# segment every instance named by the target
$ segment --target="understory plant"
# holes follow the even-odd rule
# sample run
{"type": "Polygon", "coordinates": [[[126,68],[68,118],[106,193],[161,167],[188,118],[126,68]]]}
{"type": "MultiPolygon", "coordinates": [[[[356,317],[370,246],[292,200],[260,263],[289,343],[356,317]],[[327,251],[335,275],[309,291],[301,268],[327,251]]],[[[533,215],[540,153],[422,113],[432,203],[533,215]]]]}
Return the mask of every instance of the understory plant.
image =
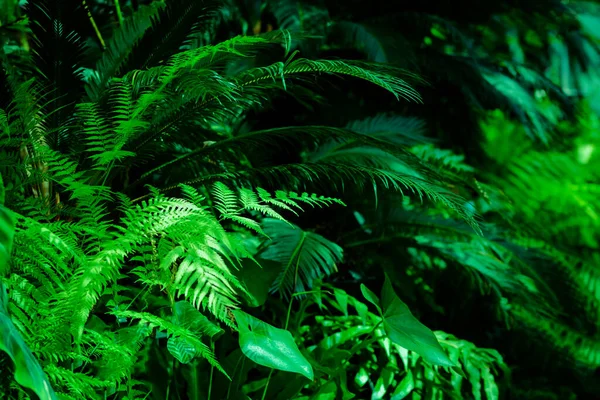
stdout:
{"type": "Polygon", "coordinates": [[[10,399],[415,399],[572,398],[594,392],[593,374],[600,364],[598,342],[597,115],[588,104],[597,56],[596,8],[591,4],[488,5],[461,17],[434,0],[398,11],[378,2],[370,11],[356,1],[198,1],[10,0],[0,12],[0,178],[0,397],[10,399]]]}

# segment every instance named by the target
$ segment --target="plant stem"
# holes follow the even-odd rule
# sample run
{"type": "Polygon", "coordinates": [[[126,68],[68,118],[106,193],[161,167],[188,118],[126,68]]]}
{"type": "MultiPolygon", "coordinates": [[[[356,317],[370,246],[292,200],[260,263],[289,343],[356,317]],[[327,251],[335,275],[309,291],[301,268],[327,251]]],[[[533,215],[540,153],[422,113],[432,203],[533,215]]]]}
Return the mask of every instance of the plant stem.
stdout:
{"type": "MultiPolygon", "coordinates": [[[[212,387],[213,381],[214,367],[211,363],[209,380],[208,395],[208,399],[206,400],[210,400],[211,398],[212,387]]],[[[214,355],[214,350],[215,346],[214,341],[211,341],[211,349],[214,355]]],[[[115,0],[117,1],[119,0],[115,0]]]]}
{"type": "Polygon", "coordinates": [[[104,40],[93,17],[90,11],[86,2],[86,0],[82,0],[82,3],[87,13],[89,19],[99,40],[103,50],[104,48],[105,50],[106,46],[104,40]]]}
{"type": "Polygon", "coordinates": [[[235,374],[237,373],[237,369],[241,360],[245,357],[244,356],[243,354],[238,360],[234,368],[230,383],[228,388],[227,395],[226,399],[228,400],[230,396],[231,388],[233,384],[233,382],[235,378],[235,374]]]}
{"type": "MultiPolygon", "coordinates": [[[[288,306],[288,310],[287,315],[285,318],[285,325],[283,329],[287,329],[288,326],[290,322],[290,316],[292,313],[292,304],[294,301],[294,295],[300,293],[295,293],[291,296],[290,300],[290,304],[288,306]]],[[[267,378],[267,382],[265,386],[265,390],[263,392],[262,400],[266,400],[265,399],[267,395],[267,391],[269,388],[269,382],[271,382],[271,377],[273,374],[273,368],[269,373],[269,377],[267,378]]],[[[298,273],[297,267],[296,269],[296,273],[298,273]]]]}
{"type": "Polygon", "coordinates": [[[272,369],[271,369],[265,386],[261,400],[265,400],[268,389],[268,388],[270,381],[272,375],[274,370],[272,369]]]}
{"type": "Polygon", "coordinates": [[[119,25],[121,26],[123,22],[123,18],[119,2],[119,0],[114,0],[115,8],[118,19],[119,25]]]}

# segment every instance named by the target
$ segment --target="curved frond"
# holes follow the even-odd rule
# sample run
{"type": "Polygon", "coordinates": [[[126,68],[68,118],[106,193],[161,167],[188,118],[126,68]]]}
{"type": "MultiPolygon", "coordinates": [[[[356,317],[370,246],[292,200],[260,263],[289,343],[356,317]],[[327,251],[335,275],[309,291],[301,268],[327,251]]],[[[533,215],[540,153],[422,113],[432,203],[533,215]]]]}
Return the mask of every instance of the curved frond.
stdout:
{"type": "Polygon", "coordinates": [[[295,293],[311,290],[314,280],[330,275],[336,271],[336,264],[342,261],[343,255],[342,248],[318,234],[311,232],[305,231],[298,227],[284,222],[272,219],[265,219],[262,223],[263,230],[271,240],[266,244],[266,249],[259,255],[264,259],[274,261],[281,265],[281,271],[273,283],[271,290],[275,292],[281,292],[285,297],[289,297],[295,293]]]}

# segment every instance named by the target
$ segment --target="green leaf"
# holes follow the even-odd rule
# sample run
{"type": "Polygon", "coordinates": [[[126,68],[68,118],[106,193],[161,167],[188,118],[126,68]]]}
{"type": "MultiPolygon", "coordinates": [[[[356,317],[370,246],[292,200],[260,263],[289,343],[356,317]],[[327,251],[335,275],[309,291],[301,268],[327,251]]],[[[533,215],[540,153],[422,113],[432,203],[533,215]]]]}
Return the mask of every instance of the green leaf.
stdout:
{"type": "Polygon", "coordinates": [[[310,397],[311,400],[335,400],[337,392],[337,386],[334,381],[330,381],[322,386],[320,388],[317,393],[310,397]]]}
{"type": "MultiPolygon", "coordinates": [[[[41,400],[56,399],[56,396],[47,378],[39,364],[27,346],[20,333],[14,325],[8,313],[8,297],[4,285],[0,281],[0,350],[4,351],[13,361],[15,370],[14,373],[15,380],[21,385],[32,390],[41,400]]],[[[0,205],[0,271],[7,271],[14,233],[14,221],[8,210],[4,207],[0,205]]]]}
{"type": "Polygon", "coordinates": [[[334,295],[338,304],[340,307],[345,316],[348,316],[348,296],[346,292],[342,290],[336,289],[334,289],[334,295]]]}
{"type": "Polygon", "coordinates": [[[378,400],[386,398],[386,395],[392,384],[393,383],[394,375],[393,371],[389,367],[384,367],[377,381],[373,390],[373,394],[371,398],[373,400],[378,400]]]}
{"type": "Polygon", "coordinates": [[[392,394],[391,400],[402,400],[412,392],[415,387],[414,377],[411,370],[408,370],[406,375],[398,385],[392,394]]]}
{"type": "Polygon", "coordinates": [[[499,400],[499,390],[492,373],[489,367],[482,367],[482,376],[484,387],[484,391],[488,400],[499,400]]]}
{"type": "MultiPolygon", "coordinates": [[[[180,301],[174,304],[174,310],[173,323],[178,326],[185,329],[194,334],[209,336],[213,341],[224,333],[223,329],[216,325],[203,315],[192,305],[186,301],[180,301]]],[[[198,353],[196,348],[193,342],[184,337],[176,336],[172,336],[168,339],[167,348],[171,355],[177,359],[181,363],[186,364],[196,357],[198,353]]]]}
{"type": "Polygon", "coordinates": [[[282,221],[267,218],[262,221],[263,230],[271,239],[265,250],[260,256],[261,258],[274,261],[281,265],[280,272],[273,284],[271,290],[282,293],[288,297],[295,293],[312,289],[314,281],[337,271],[336,266],[343,258],[343,251],[341,247],[320,235],[313,232],[305,231],[299,227],[282,221]]]}
{"type": "Polygon", "coordinates": [[[194,333],[199,333],[208,336],[214,340],[221,336],[225,331],[199,312],[192,304],[187,301],[180,301],[175,303],[174,310],[175,323],[180,326],[189,330],[194,333]]]}
{"type": "Polygon", "coordinates": [[[455,365],[448,357],[437,340],[433,332],[414,317],[406,304],[401,301],[394,291],[391,283],[389,279],[386,275],[381,297],[381,303],[383,311],[384,329],[391,340],[395,343],[422,356],[427,361],[433,364],[450,367],[455,365]]]}
{"type": "Polygon", "coordinates": [[[379,300],[375,294],[363,284],[361,284],[360,288],[362,293],[366,300],[375,305],[378,310],[381,315],[382,313],[379,300]]]}
{"type": "Polygon", "coordinates": [[[247,290],[249,307],[258,307],[264,304],[268,297],[270,288],[280,271],[280,264],[274,261],[258,258],[257,260],[247,259],[242,259],[242,267],[234,273],[245,286],[247,290]]]}
{"type": "Polygon", "coordinates": [[[284,371],[292,372],[300,374],[311,380],[315,379],[311,365],[302,354],[295,343],[293,337],[289,331],[276,328],[240,310],[235,310],[233,313],[237,323],[239,331],[239,342],[242,352],[250,359],[260,365],[284,371]]]}
{"type": "Polygon", "coordinates": [[[176,336],[173,336],[168,339],[167,344],[167,348],[171,355],[176,359],[183,364],[187,364],[194,358],[196,354],[196,350],[194,346],[184,339],[176,336]]]}

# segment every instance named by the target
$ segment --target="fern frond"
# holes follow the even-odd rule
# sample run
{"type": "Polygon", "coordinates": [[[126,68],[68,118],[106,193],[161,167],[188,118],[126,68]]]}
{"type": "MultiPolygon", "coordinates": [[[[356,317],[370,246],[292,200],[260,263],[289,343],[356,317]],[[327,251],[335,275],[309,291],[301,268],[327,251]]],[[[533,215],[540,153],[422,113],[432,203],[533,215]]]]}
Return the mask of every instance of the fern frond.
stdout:
{"type": "Polygon", "coordinates": [[[36,71],[39,75],[45,92],[51,95],[53,99],[51,105],[55,111],[52,117],[47,122],[52,128],[64,130],[72,116],[73,107],[83,90],[83,85],[81,72],[85,47],[85,43],[80,35],[76,21],[87,18],[81,2],[76,0],[33,0],[27,2],[26,12],[31,21],[35,21],[30,26],[33,37],[31,52],[36,71]]]}
{"type": "Polygon", "coordinates": [[[522,308],[516,308],[511,311],[525,327],[536,332],[545,340],[549,341],[555,346],[564,352],[576,362],[584,365],[589,368],[594,369],[600,365],[600,342],[597,336],[586,334],[555,320],[540,317],[527,311],[522,308]]]}
{"type": "Polygon", "coordinates": [[[98,101],[100,100],[109,81],[113,78],[121,76],[124,71],[124,67],[131,56],[131,51],[136,42],[141,38],[151,25],[151,20],[164,4],[160,2],[153,2],[151,5],[140,10],[124,21],[113,33],[110,39],[106,44],[106,48],[96,63],[95,68],[93,72],[88,79],[85,89],[89,98],[93,101],[98,101]]]}
{"type": "Polygon", "coordinates": [[[279,80],[296,75],[310,73],[323,73],[342,76],[350,76],[370,82],[393,94],[397,99],[401,98],[419,102],[421,101],[419,94],[411,87],[409,83],[398,76],[407,76],[413,79],[417,77],[400,69],[389,66],[353,61],[325,60],[310,60],[301,58],[278,64],[274,64],[268,68],[253,69],[246,72],[237,79],[240,85],[245,86],[267,79],[279,80]]]}
{"type": "Polygon", "coordinates": [[[282,267],[281,271],[273,283],[271,290],[275,292],[280,292],[283,296],[288,297],[297,292],[302,292],[311,288],[314,280],[330,275],[336,271],[336,264],[342,261],[343,255],[342,248],[318,234],[305,231],[298,227],[281,221],[267,218],[262,223],[263,229],[270,239],[261,255],[261,258],[279,263],[282,267]]]}
{"type": "Polygon", "coordinates": [[[411,145],[428,142],[432,140],[423,135],[426,133],[426,124],[424,120],[418,118],[392,114],[378,114],[374,116],[360,120],[350,121],[346,126],[346,128],[355,132],[377,138],[383,139],[390,142],[402,145],[411,145]]]}
{"type": "Polygon", "coordinates": [[[131,51],[126,63],[121,67],[125,71],[130,71],[136,69],[145,69],[156,65],[176,53],[185,42],[188,36],[202,29],[204,24],[212,18],[215,10],[215,4],[209,1],[182,0],[175,2],[169,2],[156,14],[151,16],[152,22],[151,28],[147,29],[141,39],[137,40],[131,51]]]}
{"type": "MultiPolygon", "coordinates": [[[[426,180],[410,175],[403,175],[398,173],[369,166],[329,162],[323,163],[287,164],[270,167],[256,168],[234,172],[208,175],[188,182],[185,184],[201,183],[219,180],[234,180],[240,183],[247,182],[254,186],[259,181],[273,183],[275,178],[279,184],[284,181],[293,186],[297,187],[308,182],[312,184],[322,182],[337,186],[342,184],[347,185],[351,182],[355,186],[362,189],[367,184],[376,190],[380,187],[397,191],[404,195],[404,190],[409,191],[420,199],[427,198],[440,203],[455,211],[478,231],[477,223],[469,206],[465,204],[461,197],[452,192],[426,180]]],[[[175,186],[161,189],[163,191],[173,190],[175,186]]]]}
{"type": "MultiPolygon", "coordinates": [[[[155,328],[166,333],[171,338],[177,338],[185,341],[185,344],[180,343],[180,346],[190,345],[195,352],[195,356],[201,357],[205,359],[212,365],[224,374],[227,375],[215,358],[213,353],[207,345],[202,342],[200,338],[196,334],[185,328],[177,325],[164,319],[151,314],[131,311],[115,311],[114,314],[119,317],[134,319],[139,320],[139,324],[147,326],[152,330],[155,328]]],[[[175,344],[170,345],[175,347],[175,344]]]]}

